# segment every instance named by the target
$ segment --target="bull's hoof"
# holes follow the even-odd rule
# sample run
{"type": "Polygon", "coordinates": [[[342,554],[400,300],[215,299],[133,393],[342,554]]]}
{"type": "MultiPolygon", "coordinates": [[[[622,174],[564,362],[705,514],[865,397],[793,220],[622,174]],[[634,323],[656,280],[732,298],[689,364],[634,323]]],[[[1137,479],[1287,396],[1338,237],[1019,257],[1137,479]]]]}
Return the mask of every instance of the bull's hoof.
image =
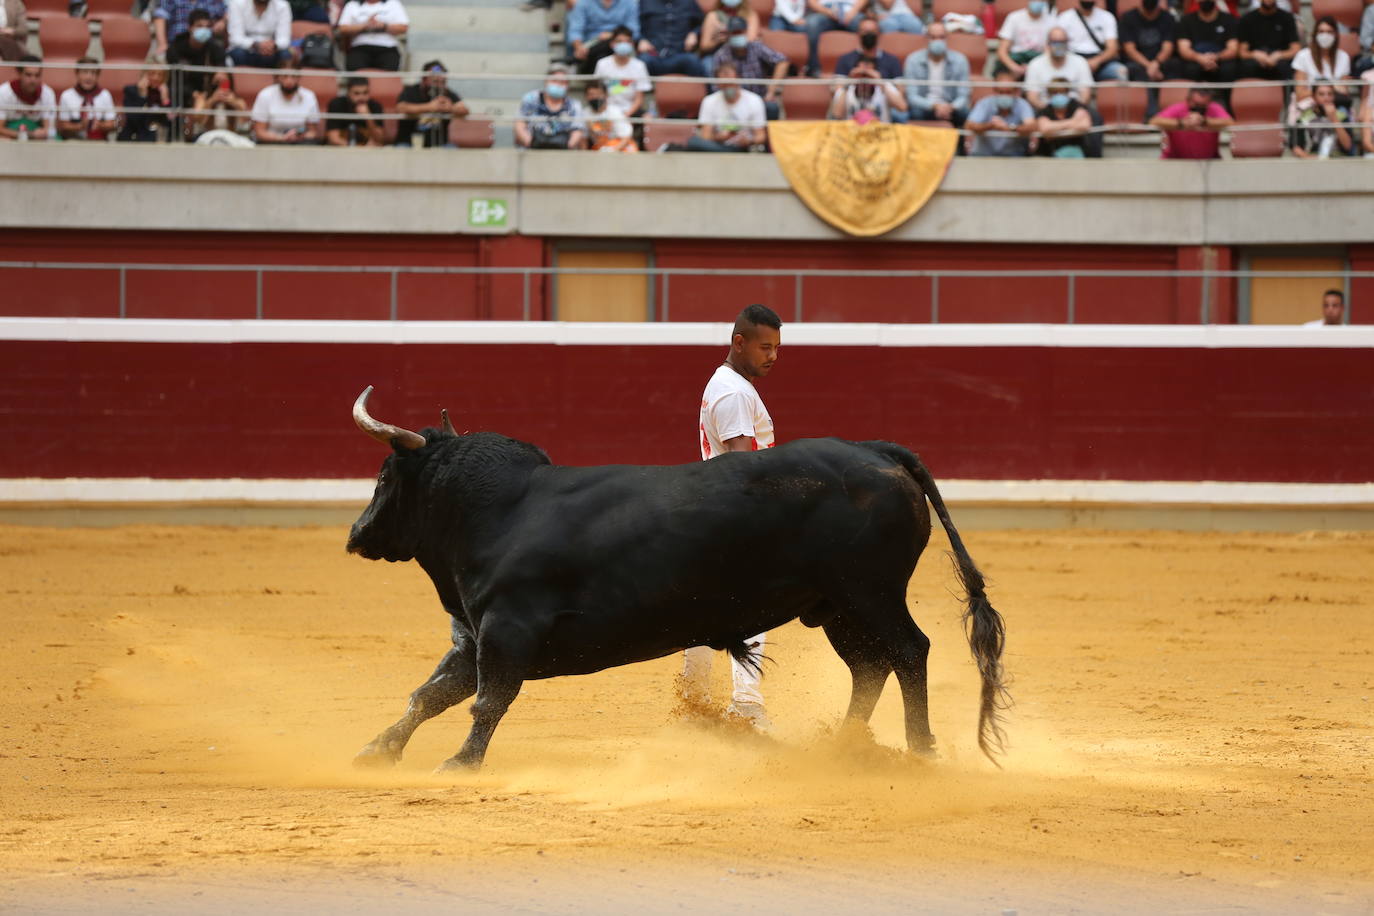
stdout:
{"type": "Polygon", "coordinates": [[[918,759],[925,760],[937,760],[941,758],[933,740],[928,744],[918,745],[909,747],[909,751],[912,756],[918,759]]]}
{"type": "Polygon", "coordinates": [[[363,748],[353,759],[353,767],[361,769],[387,769],[398,763],[401,758],[401,751],[378,745],[376,741],[363,748]]]}
{"type": "Polygon", "coordinates": [[[473,773],[479,769],[482,761],[465,759],[457,754],[441,763],[434,771],[434,775],[452,775],[473,773]]]}

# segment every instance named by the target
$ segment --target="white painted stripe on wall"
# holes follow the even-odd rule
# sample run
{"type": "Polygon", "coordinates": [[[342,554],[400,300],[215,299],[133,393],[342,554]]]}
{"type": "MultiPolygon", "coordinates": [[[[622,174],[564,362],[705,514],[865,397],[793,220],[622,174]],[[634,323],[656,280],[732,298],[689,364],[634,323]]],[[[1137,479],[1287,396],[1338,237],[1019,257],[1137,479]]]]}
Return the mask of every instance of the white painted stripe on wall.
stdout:
{"type": "MultiPolygon", "coordinates": [[[[259,342],[314,343],[634,345],[726,345],[731,331],[728,323],[674,322],[631,323],[478,321],[474,322],[98,319],[0,318],[0,340],[98,341],[185,343],[236,343],[259,342]]],[[[912,347],[987,347],[991,346],[1165,348],[1374,348],[1374,326],[1327,327],[1218,325],[913,324],[816,323],[785,323],[785,345],[912,347]]]]}
{"type": "MultiPolygon", "coordinates": [[[[1011,504],[1056,503],[1251,506],[1374,506],[1374,483],[1350,484],[1256,483],[1240,482],[1158,482],[1039,480],[1023,481],[945,480],[938,482],[942,493],[950,502],[985,502],[1011,504]]],[[[71,503],[94,502],[141,503],[194,503],[217,502],[285,503],[366,502],[372,495],[375,479],[229,479],[75,478],[57,479],[0,479],[0,503],[71,503]]]]}

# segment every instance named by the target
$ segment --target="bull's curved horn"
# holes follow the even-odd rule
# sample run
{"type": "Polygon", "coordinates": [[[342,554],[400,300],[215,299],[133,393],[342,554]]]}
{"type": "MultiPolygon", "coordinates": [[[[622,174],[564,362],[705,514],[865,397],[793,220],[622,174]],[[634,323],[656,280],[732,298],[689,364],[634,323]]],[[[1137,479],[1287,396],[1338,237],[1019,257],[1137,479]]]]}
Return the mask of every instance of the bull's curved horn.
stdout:
{"type": "Polygon", "coordinates": [[[455,435],[457,435],[456,431],[451,422],[448,411],[445,409],[441,409],[442,428],[444,432],[455,435]]]}
{"type": "Polygon", "coordinates": [[[409,430],[374,420],[367,412],[366,402],[374,387],[369,385],[358,397],[352,409],[353,418],[359,429],[378,441],[389,446],[396,442],[404,449],[419,449],[427,443],[424,437],[409,430]]]}

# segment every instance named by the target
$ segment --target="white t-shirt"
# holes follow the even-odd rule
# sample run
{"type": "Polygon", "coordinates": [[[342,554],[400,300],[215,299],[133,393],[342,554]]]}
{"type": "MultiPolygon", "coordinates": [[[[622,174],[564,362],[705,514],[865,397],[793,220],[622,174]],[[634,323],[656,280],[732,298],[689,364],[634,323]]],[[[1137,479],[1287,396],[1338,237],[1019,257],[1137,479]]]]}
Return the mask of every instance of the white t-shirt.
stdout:
{"type": "Polygon", "coordinates": [[[788,22],[800,25],[803,21],[808,11],[804,0],[775,0],[773,8],[773,15],[778,16],[788,22]]]}
{"type": "MultiPolygon", "coordinates": [[[[343,8],[337,24],[341,26],[363,24],[374,17],[381,23],[388,25],[399,24],[409,25],[408,16],[400,0],[382,0],[376,3],[366,3],[359,0],[349,0],[343,8]]],[[[351,43],[360,46],[374,46],[392,48],[400,46],[397,37],[387,32],[363,32],[353,37],[351,43]]]]}
{"type": "Polygon", "coordinates": [[[55,125],[57,106],[57,100],[52,88],[46,85],[41,86],[37,103],[33,105],[28,105],[20,101],[7,80],[0,84],[0,124],[16,119],[23,118],[43,123],[51,135],[55,133],[55,125]]]}
{"type": "Polygon", "coordinates": [[[603,83],[608,94],[607,107],[615,110],[626,116],[630,114],[636,91],[648,92],[653,89],[645,63],[636,57],[631,57],[623,67],[612,54],[602,58],[597,62],[594,73],[603,83]]]}
{"type": "Polygon", "coordinates": [[[1109,40],[1116,40],[1118,36],[1117,21],[1111,13],[1100,7],[1095,6],[1091,14],[1087,16],[1088,28],[1085,28],[1077,8],[1066,9],[1057,16],[1056,24],[1066,32],[1071,52],[1089,57],[1099,55],[1109,40]],[[1102,48],[1095,43],[1089,33],[1089,29],[1101,44],[1102,48]]]}
{"type": "Polygon", "coordinates": [[[1306,81],[1310,82],[1316,79],[1320,79],[1329,81],[1347,79],[1351,71],[1351,62],[1348,52],[1335,48],[1335,63],[1333,73],[1324,57],[1318,66],[1309,47],[1303,47],[1294,58],[1292,64],[1295,75],[1299,72],[1306,75],[1306,81]]]}
{"type": "Polygon", "coordinates": [[[229,47],[249,49],[256,43],[265,40],[272,40],[279,51],[290,47],[291,39],[292,12],[287,0],[269,0],[260,16],[252,0],[229,0],[227,11],[229,47]]]}
{"type": "Polygon", "coordinates": [[[744,435],[752,437],[754,451],[774,446],[773,422],[753,384],[728,365],[722,364],[709,380],[702,397],[699,426],[699,439],[703,461],[726,453],[724,441],[744,435]]]}
{"type": "Polygon", "coordinates": [[[316,123],[321,120],[316,95],[309,88],[299,87],[290,99],[283,95],[279,85],[273,84],[260,91],[255,99],[252,110],[252,122],[266,124],[270,130],[281,132],[304,129],[308,123],[316,123]]]}
{"type": "Polygon", "coordinates": [[[1085,58],[1072,52],[1067,53],[1063,61],[1056,66],[1050,54],[1047,52],[1035,58],[1028,64],[1025,76],[1026,92],[1035,94],[1043,98],[1047,85],[1053,80],[1057,78],[1066,80],[1076,89],[1086,86],[1092,86],[1095,82],[1090,68],[1085,58]]]}
{"type": "Polygon", "coordinates": [[[1309,321],[1303,323],[1302,327],[1322,327],[1327,326],[1324,319],[1317,319],[1309,321]]]}
{"type": "Polygon", "coordinates": [[[1038,19],[1031,17],[1027,9],[1017,9],[1008,14],[998,33],[998,39],[1010,40],[1009,53],[1019,53],[1029,51],[1044,52],[1048,39],[1048,33],[1055,25],[1054,16],[1049,12],[1043,13],[1038,19]]]}
{"type": "Polygon", "coordinates": [[[766,126],[766,111],[762,98],[755,93],[742,89],[738,99],[732,104],[727,102],[722,91],[718,91],[706,96],[702,101],[699,112],[699,121],[729,133],[734,133],[746,128],[759,129],[766,126]]]}
{"type": "Polygon", "coordinates": [[[76,88],[70,88],[63,91],[59,101],[59,117],[65,122],[83,122],[93,118],[98,121],[110,121],[116,118],[114,101],[110,92],[103,88],[88,105],[76,88]]]}

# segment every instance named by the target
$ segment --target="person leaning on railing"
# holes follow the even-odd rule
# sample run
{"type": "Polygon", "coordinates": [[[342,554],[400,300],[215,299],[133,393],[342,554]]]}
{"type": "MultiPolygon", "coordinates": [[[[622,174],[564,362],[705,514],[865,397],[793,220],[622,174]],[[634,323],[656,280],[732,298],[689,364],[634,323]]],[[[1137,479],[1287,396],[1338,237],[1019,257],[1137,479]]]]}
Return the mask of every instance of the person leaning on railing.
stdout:
{"type": "Polygon", "coordinates": [[[459,95],[448,87],[446,67],[437,59],[425,63],[420,81],[404,88],[400,94],[397,106],[397,112],[405,117],[398,122],[395,142],[397,146],[413,146],[418,135],[421,145],[427,148],[448,146],[449,124],[453,118],[464,118],[470,113],[459,95]]]}
{"type": "Polygon", "coordinates": [[[1092,127],[1092,120],[1087,106],[1072,93],[1072,86],[1068,81],[1055,79],[1047,87],[1048,102],[1038,113],[1037,130],[1041,136],[1037,151],[1038,155],[1056,158],[1086,158],[1085,139],[1092,127]]]}
{"type": "Polygon", "coordinates": [[[350,114],[357,116],[352,118],[330,118],[325,122],[325,145],[379,147],[384,144],[385,134],[381,116],[384,112],[381,104],[370,96],[370,84],[367,76],[353,75],[348,78],[346,94],[329,100],[327,114],[340,115],[350,114]]]}
{"type": "Polygon", "coordinates": [[[1149,120],[1149,124],[1165,132],[1160,158],[1204,160],[1219,158],[1220,131],[1231,126],[1234,122],[1227,110],[1213,99],[1213,90],[1204,86],[1195,86],[1189,89],[1185,100],[1166,107],[1149,120]]]}
{"type": "Polygon", "coordinates": [[[975,103],[964,125],[973,134],[969,155],[976,156],[1020,157],[1028,155],[1031,144],[1035,142],[1032,136],[1038,126],[1036,113],[1029,103],[1023,98],[1015,76],[1011,70],[1003,69],[996,74],[996,85],[992,93],[975,103]]]}

